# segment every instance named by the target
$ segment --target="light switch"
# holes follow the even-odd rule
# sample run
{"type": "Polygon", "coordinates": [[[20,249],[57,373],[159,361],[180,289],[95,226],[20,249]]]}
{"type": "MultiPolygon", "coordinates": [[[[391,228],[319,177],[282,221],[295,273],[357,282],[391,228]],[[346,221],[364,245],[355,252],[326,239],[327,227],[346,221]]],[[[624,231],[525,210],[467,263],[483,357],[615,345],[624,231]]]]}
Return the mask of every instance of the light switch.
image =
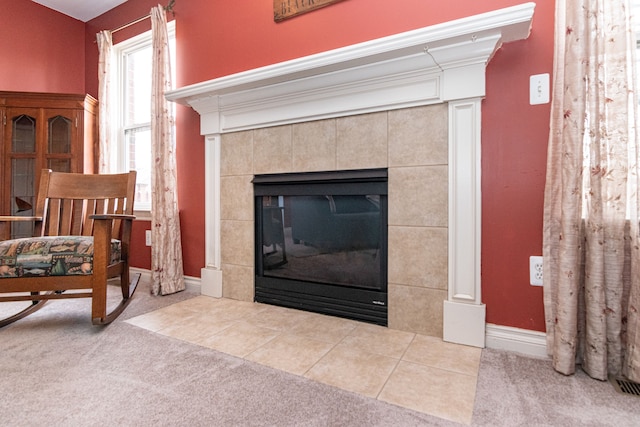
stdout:
{"type": "Polygon", "coordinates": [[[547,73],[543,74],[534,75],[530,76],[530,104],[533,105],[544,104],[549,103],[549,92],[550,88],[549,75],[550,74],[547,73]]]}

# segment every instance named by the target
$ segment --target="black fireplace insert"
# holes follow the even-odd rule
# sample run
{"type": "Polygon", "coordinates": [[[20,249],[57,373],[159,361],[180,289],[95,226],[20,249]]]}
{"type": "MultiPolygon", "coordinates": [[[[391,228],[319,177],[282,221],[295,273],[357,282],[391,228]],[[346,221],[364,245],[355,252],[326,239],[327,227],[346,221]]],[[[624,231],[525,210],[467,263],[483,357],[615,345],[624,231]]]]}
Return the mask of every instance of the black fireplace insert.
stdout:
{"type": "Polygon", "coordinates": [[[256,258],[255,301],[359,320],[387,326],[387,169],[359,170],[259,175],[254,177],[256,258]]]}

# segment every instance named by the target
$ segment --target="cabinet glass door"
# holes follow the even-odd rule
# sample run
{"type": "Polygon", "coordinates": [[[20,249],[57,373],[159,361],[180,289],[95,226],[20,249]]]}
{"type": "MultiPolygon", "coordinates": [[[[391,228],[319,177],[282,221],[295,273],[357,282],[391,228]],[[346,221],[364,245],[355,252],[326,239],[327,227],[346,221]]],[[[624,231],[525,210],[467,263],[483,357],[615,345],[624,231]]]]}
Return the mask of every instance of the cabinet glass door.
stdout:
{"type": "Polygon", "coordinates": [[[16,117],[12,120],[12,153],[31,153],[35,154],[36,148],[36,118],[23,114],[16,117]]]}
{"type": "Polygon", "coordinates": [[[73,132],[74,128],[72,119],[62,114],[57,114],[48,118],[47,123],[47,168],[59,172],[71,172],[71,144],[73,136],[73,132]]]}
{"type": "MultiPolygon", "coordinates": [[[[26,114],[22,114],[12,118],[11,135],[11,162],[10,166],[11,176],[10,199],[11,215],[29,216],[33,215],[33,206],[35,202],[35,176],[37,123],[36,118],[26,114]]],[[[11,238],[29,237],[33,235],[34,226],[32,222],[14,222],[11,227],[11,238]]]]}

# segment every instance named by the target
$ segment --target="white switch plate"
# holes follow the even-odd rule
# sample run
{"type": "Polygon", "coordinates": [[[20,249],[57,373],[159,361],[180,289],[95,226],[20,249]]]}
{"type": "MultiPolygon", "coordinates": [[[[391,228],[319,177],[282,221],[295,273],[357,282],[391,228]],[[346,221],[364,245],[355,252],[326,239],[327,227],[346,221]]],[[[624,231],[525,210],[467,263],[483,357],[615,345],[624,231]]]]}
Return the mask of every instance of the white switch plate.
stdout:
{"type": "Polygon", "coordinates": [[[530,76],[530,104],[533,105],[544,104],[549,103],[550,82],[549,73],[534,75],[530,76]]]}
{"type": "Polygon", "coordinates": [[[150,246],[152,245],[151,234],[151,230],[146,230],[145,233],[145,240],[146,246],[150,246]]]}

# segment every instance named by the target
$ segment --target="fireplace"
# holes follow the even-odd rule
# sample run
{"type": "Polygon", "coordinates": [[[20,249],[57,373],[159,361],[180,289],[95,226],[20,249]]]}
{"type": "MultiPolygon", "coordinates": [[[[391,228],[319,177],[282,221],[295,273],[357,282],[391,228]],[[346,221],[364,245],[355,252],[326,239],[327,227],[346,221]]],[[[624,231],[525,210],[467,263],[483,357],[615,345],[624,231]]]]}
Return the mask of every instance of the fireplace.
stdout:
{"type": "Polygon", "coordinates": [[[382,169],[257,175],[253,178],[255,201],[255,301],[359,320],[387,326],[387,169],[382,169]]]}
{"type": "Polygon", "coordinates": [[[481,109],[485,91],[485,67],[501,44],[528,38],[536,4],[525,3],[251,70],[191,85],[166,94],[168,99],[194,108],[201,116],[201,130],[205,144],[206,264],[201,271],[202,294],[254,301],[256,289],[255,215],[252,179],[257,175],[385,168],[388,172],[388,203],[387,302],[389,328],[441,337],[446,341],[485,347],[485,311],[481,290],[481,109]]]}

